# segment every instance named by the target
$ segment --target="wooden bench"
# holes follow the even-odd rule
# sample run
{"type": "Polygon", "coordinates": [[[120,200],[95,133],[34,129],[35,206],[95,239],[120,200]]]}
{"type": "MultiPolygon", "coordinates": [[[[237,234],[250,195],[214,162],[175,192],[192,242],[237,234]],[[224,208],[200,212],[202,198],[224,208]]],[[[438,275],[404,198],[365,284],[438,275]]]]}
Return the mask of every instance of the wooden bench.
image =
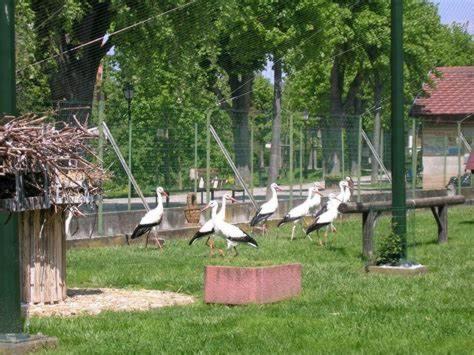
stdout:
{"type": "MultiPolygon", "coordinates": [[[[364,257],[371,258],[373,255],[373,242],[374,226],[377,219],[383,212],[391,210],[393,202],[389,201],[367,202],[341,204],[338,211],[342,213],[353,214],[362,213],[362,248],[364,257]]],[[[448,196],[411,199],[406,201],[406,205],[407,209],[425,208],[430,208],[432,212],[438,227],[438,243],[444,243],[448,241],[448,206],[463,204],[465,200],[464,196],[460,195],[448,196]]]]}

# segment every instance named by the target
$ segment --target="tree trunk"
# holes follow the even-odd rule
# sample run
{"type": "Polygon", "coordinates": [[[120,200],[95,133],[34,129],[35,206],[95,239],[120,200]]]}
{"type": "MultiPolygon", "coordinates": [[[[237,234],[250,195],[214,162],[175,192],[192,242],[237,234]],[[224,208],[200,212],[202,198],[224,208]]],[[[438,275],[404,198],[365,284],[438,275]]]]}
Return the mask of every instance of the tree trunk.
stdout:
{"type": "MultiPolygon", "coordinates": [[[[281,106],[282,84],[282,72],[281,61],[275,58],[274,67],[274,94],[273,111],[272,134],[270,158],[269,169],[268,185],[277,181],[279,169],[280,157],[281,128],[281,106]]],[[[267,196],[269,192],[269,190],[267,186],[267,196]]]]}
{"type": "Polygon", "coordinates": [[[229,75],[229,82],[233,97],[232,102],[231,114],[233,125],[234,148],[235,156],[235,163],[239,172],[247,183],[250,181],[250,153],[249,126],[248,118],[251,101],[251,92],[253,84],[254,74],[249,72],[248,74],[242,75],[233,74],[229,75]]]}
{"type": "Polygon", "coordinates": [[[339,175],[341,171],[341,130],[343,125],[344,115],[342,100],[342,95],[344,79],[344,74],[342,66],[338,57],[334,59],[330,77],[330,117],[327,117],[323,127],[322,137],[323,151],[323,155],[327,174],[332,175],[339,175]]]}
{"type": "MultiPolygon", "coordinates": [[[[375,82],[374,93],[375,111],[374,126],[373,145],[375,150],[380,158],[380,148],[381,114],[381,105],[383,84],[380,76],[376,73],[375,82]]],[[[377,162],[374,156],[372,156],[372,160],[371,183],[373,184],[377,182],[378,176],[379,167],[377,162]]]]}
{"type": "MultiPolygon", "coordinates": [[[[61,29],[58,34],[57,21],[47,21],[53,11],[57,9],[57,5],[49,9],[46,1],[35,0],[31,4],[36,16],[35,22],[38,28],[38,37],[46,40],[39,46],[40,56],[52,54],[51,38],[57,38],[57,42],[53,45],[61,54],[55,57],[56,69],[49,75],[49,82],[53,101],[65,100],[69,101],[66,106],[81,107],[79,117],[89,114],[91,109],[97,72],[100,62],[112,45],[109,41],[101,47],[102,41],[95,42],[78,49],[73,49],[79,44],[83,44],[104,36],[110,25],[112,16],[110,5],[110,0],[101,1],[97,0],[89,0],[84,7],[85,14],[78,22],[74,23],[71,33],[66,33],[65,29],[61,29]]],[[[76,113],[73,109],[69,114],[76,113]]]]}

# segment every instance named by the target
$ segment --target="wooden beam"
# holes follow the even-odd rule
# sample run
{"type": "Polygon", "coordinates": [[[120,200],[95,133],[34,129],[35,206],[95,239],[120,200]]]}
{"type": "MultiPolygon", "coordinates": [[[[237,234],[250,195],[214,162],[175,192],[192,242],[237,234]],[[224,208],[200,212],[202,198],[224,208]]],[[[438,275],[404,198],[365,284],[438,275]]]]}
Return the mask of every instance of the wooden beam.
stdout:
{"type": "MultiPolygon", "coordinates": [[[[465,197],[461,195],[454,196],[447,196],[435,197],[412,199],[407,200],[406,203],[407,208],[426,208],[434,206],[454,205],[461,204],[465,203],[465,197]]],[[[344,213],[359,213],[368,212],[373,209],[382,211],[391,209],[391,202],[389,199],[388,201],[366,202],[341,204],[339,207],[339,212],[344,213]]]]}

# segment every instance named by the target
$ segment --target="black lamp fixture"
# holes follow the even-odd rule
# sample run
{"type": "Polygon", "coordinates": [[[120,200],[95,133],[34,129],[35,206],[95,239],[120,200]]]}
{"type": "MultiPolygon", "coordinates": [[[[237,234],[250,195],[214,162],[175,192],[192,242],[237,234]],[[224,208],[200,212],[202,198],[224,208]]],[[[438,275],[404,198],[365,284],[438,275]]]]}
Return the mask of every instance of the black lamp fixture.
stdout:
{"type": "Polygon", "coordinates": [[[129,102],[133,99],[134,93],[133,85],[127,82],[123,89],[124,96],[127,101],[129,102]]]}

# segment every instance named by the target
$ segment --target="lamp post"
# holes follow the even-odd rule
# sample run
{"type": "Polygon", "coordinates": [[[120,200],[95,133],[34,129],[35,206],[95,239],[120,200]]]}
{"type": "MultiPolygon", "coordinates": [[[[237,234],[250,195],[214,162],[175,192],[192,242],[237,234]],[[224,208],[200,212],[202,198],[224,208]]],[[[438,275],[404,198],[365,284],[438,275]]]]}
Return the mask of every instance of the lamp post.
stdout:
{"type": "Polygon", "coordinates": [[[307,167],[308,166],[306,158],[307,138],[307,127],[309,120],[309,114],[308,110],[303,111],[304,132],[303,154],[303,162],[304,168],[303,168],[305,180],[308,176],[308,172],[307,167]]]}
{"type": "MultiPolygon", "coordinates": [[[[128,164],[131,173],[132,171],[132,162],[131,158],[132,154],[131,155],[132,143],[132,137],[131,114],[131,102],[133,98],[134,93],[133,86],[128,82],[123,89],[124,96],[127,101],[128,107],[128,129],[129,133],[128,148],[128,164]]],[[[128,210],[131,210],[131,182],[129,177],[128,186],[128,210]]]]}

